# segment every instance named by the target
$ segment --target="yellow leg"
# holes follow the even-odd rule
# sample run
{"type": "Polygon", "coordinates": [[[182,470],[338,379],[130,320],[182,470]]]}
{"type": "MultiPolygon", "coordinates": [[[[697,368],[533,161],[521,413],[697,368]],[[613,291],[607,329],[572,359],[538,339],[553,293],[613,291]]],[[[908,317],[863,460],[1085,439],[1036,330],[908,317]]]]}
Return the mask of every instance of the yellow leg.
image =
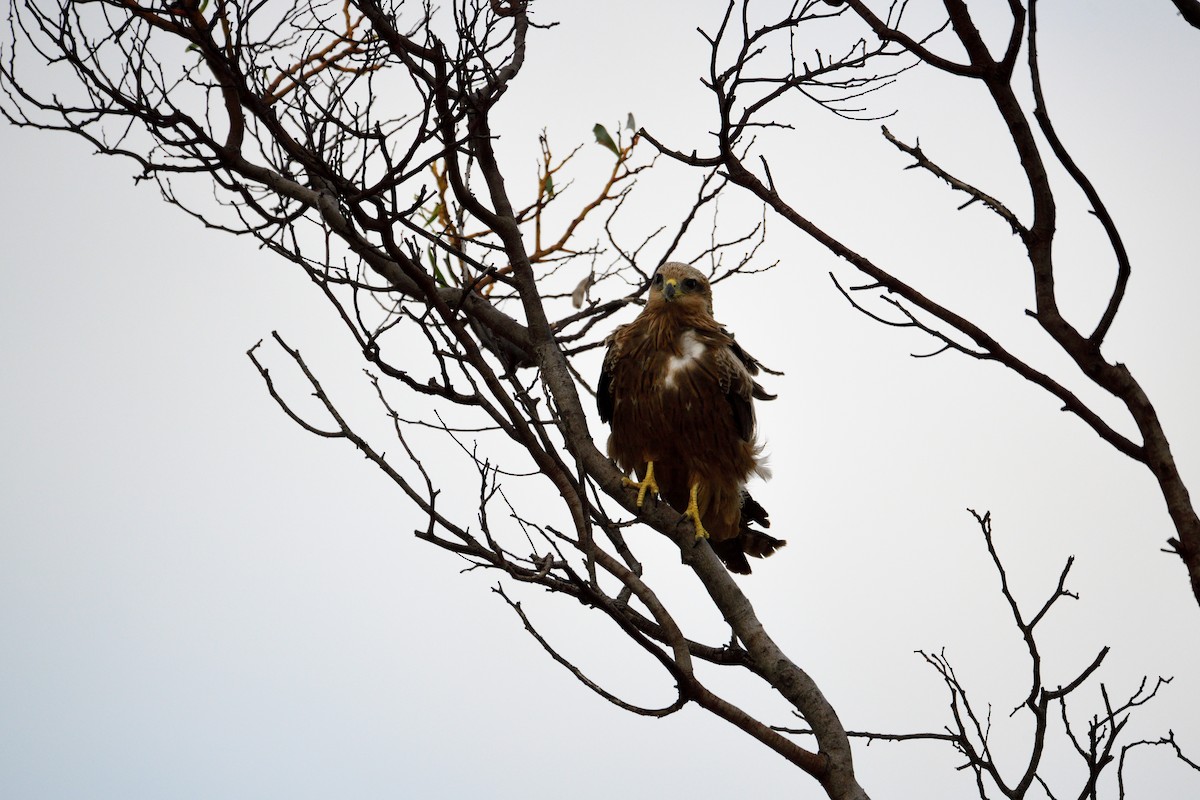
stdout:
{"type": "Polygon", "coordinates": [[[707,539],[709,536],[701,521],[697,498],[699,483],[691,485],[689,503],[684,515],[692,520],[695,528],[697,539],[707,539]]]}
{"type": "Polygon", "coordinates": [[[654,478],[654,465],[652,460],[647,463],[646,475],[642,481],[638,482],[626,477],[624,481],[626,485],[638,488],[637,507],[641,508],[648,493],[651,493],[657,496],[659,492],[659,488],[654,478]]]}

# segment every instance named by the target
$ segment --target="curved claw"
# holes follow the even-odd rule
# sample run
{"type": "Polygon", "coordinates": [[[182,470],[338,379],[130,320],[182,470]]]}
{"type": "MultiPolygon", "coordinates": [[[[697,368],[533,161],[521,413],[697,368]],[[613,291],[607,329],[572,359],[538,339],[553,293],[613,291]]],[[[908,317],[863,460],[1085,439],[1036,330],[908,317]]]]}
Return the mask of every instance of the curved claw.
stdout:
{"type": "Polygon", "coordinates": [[[638,488],[638,492],[636,504],[638,508],[641,508],[648,493],[658,496],[659,488],[654,478],[654,465],[652,460],[647,463],[646,474],[642,481],[638,482],[627,477],[623,478],[625,485],[638,488]]]}

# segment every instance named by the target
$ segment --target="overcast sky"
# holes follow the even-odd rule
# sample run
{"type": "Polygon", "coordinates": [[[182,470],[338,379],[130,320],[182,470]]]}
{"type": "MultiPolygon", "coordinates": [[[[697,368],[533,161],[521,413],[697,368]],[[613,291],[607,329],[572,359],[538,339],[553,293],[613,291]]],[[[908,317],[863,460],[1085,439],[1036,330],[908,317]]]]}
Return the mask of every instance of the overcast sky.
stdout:
{"type": "MultiPolygon", "coordinates": [[[[597,699],[543,653],[481,575],[411,536],[420,521],[401,495],[348,445],[307,436],[274,406],[244,351],[278,329],[344,397],[362,397],[361,360],[308,279],[252,243],[207,230],[131,180],[132,165],[93,156],[85,141],[4,127],[0,324],[0,790],[4,798],[617,797],[822,796],[818,786],[737,731],[692,707],[660,721],[633,717],[597,699]]],[[[764,277],[718,286],[716,314],[755,355],[787,376],[768,381],[780,399],[759,411],[776,478],[755,490],[789,546],[741,581],[777,640],[820,684],[850,729],[939,730],[948,720],[943,686],[913,651],[946,649],[976,700],[994,705],[996,733],[1016,767],[1024,729],[1007,718],[1026,690],[1022,642],[1009,621],[969,508],[990,510],[1016,593],[1032,609],[1046,599],[1068,555],[1077,557],[1068,586],[1082,596],[1055,609],[1043,631],[1048,685],[1072,679],[1105,644],[1113,648],[1100,675],[1114,697],[1128,697],[1143,675],[1176,677],[1129,725],[1127,741],[1174,733],[1200,759],[1200,616],[1178,560],[1159,551],[1172,530],[1150,476],[1103,443],[1047,396],[997,367],[950,354],[918,361],[908,355],[935,349],[918,335],[879,326],[850,310],[826,275],[841,266],[773,221],[763,260],[782,264],[764,277]]],[[[1107,351],[1133,369],[1158,407],[1184,477],[1200,492],[1200,315],[1196,315],[1200,37],[1166,1],[1064,0],[1043,8],[1044,79],[1060,133],[1096,182],[1125,235],[1136,271],[1107,351]]],[[[1033,300],[1015,241],[999,221],[915,170],[880,138],[877,123],[840,123],[793,104],[797,129],[766,138],[776,181],[830,230],[985,320],[1041,364],[1061,368],[1022,313],[1033,300]]],[[[698,2],[684,19],[670,2],[544,3],[536,19],[562,23],[532,35],[526,68],[495,119],[510,174],[531,172],[543,127],[564,150],[627,115],[682,149],[703,146],[713,110],[698,80],[708,62],[696,25],[715,26],[724,3],[698,2]]],[[[888,128],[1025,210],[1013,162],[979,93],[918,70],[872,102],[901,109],[888,128]]],[[[517,589],[529,612],[585,670],[648,705],[673,700],[672,683],[581,608],[517,589]]],[[[857,751],[861,783],[877,797],[970,797],[973,783],[945,748],[880,744],[857,751]]],[[[1090,320],[1113,272],[1094,223],[1077,203],[1062,214],[1064,308],[1090,320]]],[[[1149,747],[1130,756],[1130,797],[1195,798],[1200,778],[1149,747]]],[[[671,198],[694,192],[695,176],[667,165],[650,189],[671,198]]],[[[738,701],[781,725],[791,722],[762,694],[731,687],[738,701]]],[[[1051,774],[1076,787],[1074,754],[1056,746],[1051,774]]],[[[1078,693],[1077,722],[1102,708],[1097,683],[1078,693]]],[[[651,560],[669,585],[676,557],[650,541],[651,560]]],[[[605,152],[593,143],[580,156],[580,170],[603,168],[605,152]]],[[[728,200],[730,218],[758,212],[728,200]]]]}

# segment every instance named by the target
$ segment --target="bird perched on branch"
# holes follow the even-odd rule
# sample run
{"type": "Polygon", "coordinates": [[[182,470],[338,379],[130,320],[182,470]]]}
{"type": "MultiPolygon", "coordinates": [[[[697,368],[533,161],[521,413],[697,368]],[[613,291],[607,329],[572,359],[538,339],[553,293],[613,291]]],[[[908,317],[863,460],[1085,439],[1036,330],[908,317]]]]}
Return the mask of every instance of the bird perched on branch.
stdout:
{"type": "Polygon", "coordinates": [[[637,504],[640,509],[648,495],[656,494],[693,521],[697,538],[706,538],[731,572],[746,574],[751,572],[746,556],[766,557],[785,544],[750,525],[770,526],[767,512],[746,491],[745,484],[752,474],[769,477],[757,440],[753,400],[774,400],[754,379],[761,367],[713,317],[711,286],[702,272],[682,263],[665,263],[653,275],[646,307],[633,322],[618,327],[610,336],[596,395],[601,419],[611,425],[608,453],[625,473],[635,472],[639,480],[627,482],[638,489],[637,504]]]}

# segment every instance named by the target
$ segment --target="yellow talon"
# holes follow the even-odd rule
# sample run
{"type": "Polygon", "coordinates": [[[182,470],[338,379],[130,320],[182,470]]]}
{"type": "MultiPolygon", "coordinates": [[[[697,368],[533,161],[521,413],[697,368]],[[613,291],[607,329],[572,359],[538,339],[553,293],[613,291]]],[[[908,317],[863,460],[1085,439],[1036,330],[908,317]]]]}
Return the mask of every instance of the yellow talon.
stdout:
{"type": "Polygon", "coordinates": [[[696,533],[696,539],[707,539],[709,536],[701,521],[697,497],[699,483],[694,483],[690,490],[690,494],[689,503],[683,515],[689,518],[693,521],[696,533]]]}
{"type": "Polygon", "coordinates": [[[646,475],[641,482],[635,481],[627,477],[623,478],[625,485],[639,488],[636,504],[638,508],[642,507],[647,493],[653,493],[656,497],[659,492],[659,488],[654,478],[653,461],[647,462],[646,475]]]}

